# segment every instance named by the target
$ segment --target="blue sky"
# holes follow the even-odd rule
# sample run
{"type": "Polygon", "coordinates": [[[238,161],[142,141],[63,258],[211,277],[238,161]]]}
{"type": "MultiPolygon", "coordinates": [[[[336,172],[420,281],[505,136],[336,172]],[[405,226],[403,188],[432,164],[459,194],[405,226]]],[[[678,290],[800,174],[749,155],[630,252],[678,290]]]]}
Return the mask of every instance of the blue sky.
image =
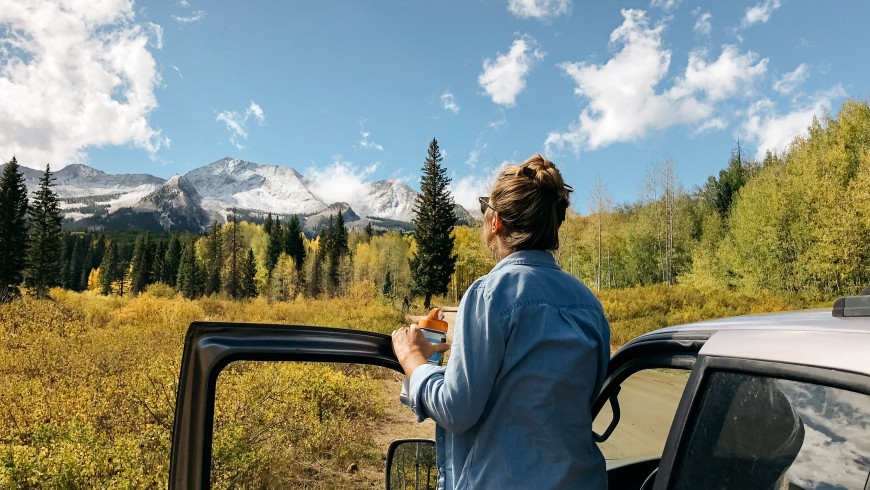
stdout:
{"type": "Polygon", "coordinates": [[[650,167],[670,157],[688,191],[723,168],[738,136],[749,155],[762,155],[767,148],[780,150],[807,126],[815,113],[836,112],[845,97],[868,98],[870,69],[868,62],[870,2],[845,0],[829,4],[794,0],[595,2],[565,0],[373,1],[99,1],[0,0],[0,157],[34,167],[84,163],[112,173],[149,173],[168,178],[229,155],[254,162],[291,166],[306,176],[326,199],[339,200],[364,182],[399,177],[416,189],[429,140],[438,138],[457,201],[472,207],[498,166],[541,152],[556,162],[575,189],[574,208],[584,211],[592,184],[600,178],[616,203],[635,202],[650,167]]]}

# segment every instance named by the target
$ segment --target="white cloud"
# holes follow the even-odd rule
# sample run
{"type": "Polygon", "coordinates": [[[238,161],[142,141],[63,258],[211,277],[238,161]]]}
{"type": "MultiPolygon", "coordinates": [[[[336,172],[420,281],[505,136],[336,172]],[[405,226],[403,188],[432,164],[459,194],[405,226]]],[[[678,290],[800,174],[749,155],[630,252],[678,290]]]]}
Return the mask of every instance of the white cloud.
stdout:
{"type": "Polygon", "coordinates": [[[492,187],[492,178],[473,175],[468,175],[458,179],[454,177],[450,185],[450,191],[454,198],[454,202],[467,210],[477,219],[481,219],[482,215],[479,211],[479,204],[478,197],[482,196],[489,195],[492,187]]]}
{"type": "Polygon", "coordinates": [[[712,16],[711,12],[706,12],[700,13],[700,8],[695,10],[697,17],[697,19],[693,29],[696,33],[703,35],[710,35],[712,28],[711,20],[712,16]]]}
{"type": "Polygon", "coordinates": [[[741,27],[747,27],[758,22],[765,23],[768,21],[773,11],[781,6],[781,0],[765,0],[763,3],[747,8],[741,23],[741,27]]]}
{"type": "Polygon", "coordinates": [[[792,92],[796,89],[805,81],[809,74],[809,68],[805,63],[801,63],[794,71],[785,74],[778,80],[773,85],[774,90],[784,95],[790,94],[792,92]]]}
{"type": "Polygon", "coordinates": [[[485,59],[483,65],[483,72],[479,76],[478,81],[480,85],[496,104],[509,107],[514,106],[516,102],[516,98],[525,88],[525,79],[534,61],[543,59],[545,53],[540,50],[535,40],[528,36],[522,36],[513,42],[507,54],[498,54],[495,60],[485,59]]]}
{"type": "Polygon", "coordinates": [[[324,202],[343,202],[352,203],[361,201],[366,194],[367,181],[377,168],[377,164],[362,168],[358,167],[347,161],[342,161],[340,156],[336,156],[328,166],[323,168],[312,165],[305,172],[307,187],[317,198],[324,202]]]}
{"type": "Polygon", "coordinates": [[[371,133],[365,130],[365,119],[360,119],[359,123],[360,125],[360,134],[361,140],[358,142],[360,146],[365,149],[373,149],[379,151],[383,151],[383,147],[380,145],[368,139],[371,133]]]}
{"type": "Polygon", "coordinates": [[[672,54],[662,43],[663,23],[652,28],[642,10],[623,10],[624,23],[612,32],[610,42],[622,47],[612,58],[602,65],[583,62],[561,64],[560,66],[576,83],[575,94],[588,99],[588,105],[581,113],[577,121],[566,132],[551,132],[544,143],[548,152],[568,145],[577,153],[582,148],[596,149],[617,142],[636,140],[653,130],[660,130],[674,125],[698,123],[714,117],[716,103],[730,97],[741,96],[751,92],[754,81],[766,72],[767,59],[757,61],[757,56],[751,52],[740,54],[734,46],[724,46],[718,59],[708,63],[705,51],[693,51],[690,55],[685,73],[668,90],[657,90],[668,74],[672,54]]]}
{"type": "Polygon", "coordinates": [[[651,6],[659,8],[664,10],[669,11],[678,7],[682,0],[651,0],[651,6]]]}
{"type": "Polygon", "coordinates": [[[716,131],[726,129],[729,123],[723,118],[719,117],[715,117],[703,122],[693,133],[698,134],[710,131],[716,131]]]}
{"type": "Polygon", "coordinates": [[[187,8],[191,7],[188,1],[189,0],[179,0],[178,4],[182,7],[187,8]]]}
{"type": "Polygon", "coordinates": [[[265,115],[261,107],[252,100],[244,115],[234,111],[222,111],[216,117],[216,122],[223,122],[231,133],[230,138],[230,143],[238,149],[245,149],[240,140],[246,140],[248,136],[247,123],[248,119],[253,116],[261,126],[265,124],[265,115]]]}
{"type": "Polygon", "coordinates": [[[454,114],[458,114],[460,110],[459,106],[456,102],[453,94],[449,92],[444,92],[440,97],[442,108],[451,112],[454,114]]]}
{"type": "Polygon", "coordinates": [[[179,67],[175,65],[171,65],[171,66],[177,74],[180,79],[183,79],[183,75],[179,67]]]}
{"type": "Polygon", "coordinates": [[[172,19],[178,23],[184,25],[201,21],[205,16],[205,12],[202,10],[197,10],[186,16],[172,15],[172,19]]]}
{"type": "Polygon", "coordinates": [[[162,50],[164,43],[164,31],[163,27],[155,23],[151,22],[147,22],[146,25],[148,29],[154,37],[154,40],[151,44],[155,49],[162,50]]]}
{"type": "Polygon", "coordinates": [[[497,131],[502,129],[508,125],[507,117],[504,111],[500,109],[501,115],[497,120],[491,121],[486,125],[490,128],[497,131]]]}
{"type": "Polygon", "coordinates": [[[762,159],[767,150],[781,152],[787,149],[789,144],[796,136],[804,134],[815,116],[820,116],[831,109],[834,99],[846,96],[844,89],[838,85],[826,91],[815,94],[810,100],[796,107],[790,112],[784,115],[777,115],[774,103],[769,99],[763,99],[752,104],[748,111],[746,120],[741,128],[747,139],[757,144],[756,158],[762,159]]]}
{"type": "Polygon", "coordinates": [[[735,45],[726,45],[717,61],[708,64],[705,60],[705,51],[692,51],[689,55],[688,64],[684,76],[676,82],[675,86],[670,90],[670,96],[674,98],[683,98],[697,92],[705,92],[709,100],[715,102],[731,96],[746,88],[751,87],[754,80],[764,75],[767,64],[767,58],[756,63],[757,55],[750,51],[741,55],[735,45]]]}
{"type": "Polygon", "coordinates": [[[481,154],[487,150],[488,144],[481,141],[481,136],[479,136],[475,142],[474,146],[470,152],[468,157],[465,163],[472,167],[476,166],[479,160],[481,154]]]}
{"type": "Polygon", "coordinates": [[[508,0],[508,10],[517,17],[522,19],[531,18],[542,20],[551,19],[569,13],[571,8],[571,0],[508,0]]]}
{"type": "Polygon", "coordinates": [[[132,0],[118,0],[93,3],[71,3],[58,0],[37,2],[5,1],[0,11],[0,43],[3,53],[0,59],[0,153],[5,160],[16,154],[20,164],[40,168],[49,162],[55,170],[71,163],[85,162],[87,147],[114,145],[131,145],[146,150],[154,157],[158,150],[169,145],[170,141],[150,125],[149,115],[158,106],[154,91],[160,82],[155,61],[148,49],[149,37],[144,28],[136,24],[132,0]]]}

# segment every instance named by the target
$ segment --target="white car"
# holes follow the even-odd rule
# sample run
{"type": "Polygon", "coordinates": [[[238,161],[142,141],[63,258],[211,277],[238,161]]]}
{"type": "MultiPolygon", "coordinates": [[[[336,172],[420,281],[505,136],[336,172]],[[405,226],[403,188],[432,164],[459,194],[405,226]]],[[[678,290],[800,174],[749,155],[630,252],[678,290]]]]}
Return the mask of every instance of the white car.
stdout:
{"type": "MultiPolygon", "coordinates": [[[[630,341],[613,355],[603,388],[594,406],[596,437],[608,462],[609,489],[789,489],[841,489],[870,490],[870,295],[838,299],[832,310],[816,310],[738,317],[676,326],[654,331],[630,341]]],[[[389,336],[364,331],[315,327],[218,323],[193,323],[187,333],[173,429],[169,488],[174,489],[208,489],[217,373],[230,362],[242,360],[363,363],[402,371],[392,352],[389,336]]],[[[434,443],[425,439],[395,440],[389,449],[385,474],[387,488],[434,488],[434,443]]]]}

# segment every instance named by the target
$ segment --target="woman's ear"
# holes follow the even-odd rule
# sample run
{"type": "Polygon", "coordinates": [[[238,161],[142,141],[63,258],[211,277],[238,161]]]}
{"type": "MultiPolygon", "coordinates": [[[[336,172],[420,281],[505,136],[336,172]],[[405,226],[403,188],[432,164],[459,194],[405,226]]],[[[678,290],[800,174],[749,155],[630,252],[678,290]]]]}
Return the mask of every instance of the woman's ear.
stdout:
{"type": "Polygon", "coordinates": [[[501,235],[504,230],[504,225],[502,220],[497,212],[493,211],[493,218],[490,224],[490,231],[492,235],[501,235]]]}

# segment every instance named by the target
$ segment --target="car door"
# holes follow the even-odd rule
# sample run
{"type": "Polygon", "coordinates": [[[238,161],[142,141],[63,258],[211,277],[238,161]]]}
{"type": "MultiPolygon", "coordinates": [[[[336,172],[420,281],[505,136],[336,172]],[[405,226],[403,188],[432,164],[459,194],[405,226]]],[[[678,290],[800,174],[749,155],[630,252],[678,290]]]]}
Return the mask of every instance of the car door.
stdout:
{"type": "Polygon", "coordinates": [[[593,406],[593,428],[597,442],[607,462],[609,489],[628,489],[651,488],[679,404],[700,350],[711,333],[704,331],[688,332],[658,332],[642,336],[628,343],[613,355],[602,390],[593,406]]]}
{"type": "Polygon", "coordinates": [[[278,361],[352,363],[380,366],[401,372],[401,368],[393,353],[389,335],[357,330],[305,326],[202,322],[195,322],[189,327],[185,340],[173,423],[169,478],[169,489],[209,489],[211,463],[216,381],[222,369],[233,361],[278,361]]]}
{"type": "Polygon", "coordinates": [[[655,490],[676,489],[723,489],[738,488],[747,490],[870,489],[870,365],[867,361],[870,334],[832,331],[764,331],[752,332],[726,331],[712,336],[701,351],[668,439],[655,484],[655,490]]]}

